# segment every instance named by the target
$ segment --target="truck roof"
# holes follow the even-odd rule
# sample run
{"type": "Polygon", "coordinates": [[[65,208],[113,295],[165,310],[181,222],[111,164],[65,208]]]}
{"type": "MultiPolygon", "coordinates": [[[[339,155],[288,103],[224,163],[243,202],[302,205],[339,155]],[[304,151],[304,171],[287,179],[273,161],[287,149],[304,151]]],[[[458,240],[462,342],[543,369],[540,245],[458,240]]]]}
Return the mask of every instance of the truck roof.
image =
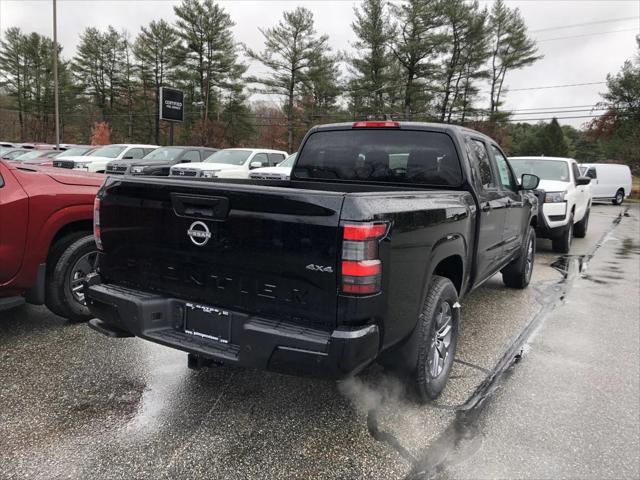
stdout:
{"type": "MultiPolygon", "coordinates": [[[[393,121],[391,122],[398,124],[399,128],[425,130],[446,133],[455,134],[472,135],[481,137],[488,141],[496,142],[485,134],[473,129],[459,125],[442,123],[430,122],[393,121]]],[[[354,122],[346,122],[318,125],[313,127],[309,132],[326,130],[347,129],[352,129],[356,123],[366,122],[364,121],[356,121],[354,122]]],[[[381,120],[371,120],[371,122],[384,122],[381,120]]],[[[384,126],[379,129],[384,129],[384,126]]]]}
{"type": "Polygon", "coordinates": [[[570,162],[575,161],[575,159],[567,157],[540,156],[536,156],[532,155],[533,156],[510,156],[508,160],[539,160],[543,161],[547,160],[552,161],[561,161],[570,162]]]}

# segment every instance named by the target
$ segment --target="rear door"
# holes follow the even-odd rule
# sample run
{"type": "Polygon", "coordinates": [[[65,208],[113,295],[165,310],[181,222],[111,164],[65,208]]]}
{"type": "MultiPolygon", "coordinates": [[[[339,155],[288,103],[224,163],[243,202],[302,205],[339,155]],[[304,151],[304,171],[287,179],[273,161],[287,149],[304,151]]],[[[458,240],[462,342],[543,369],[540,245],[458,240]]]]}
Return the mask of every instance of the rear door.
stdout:
{"type": "Polygon", "coordinates": [[[474,184],[478,195],[479,205],[478,219],[480,232],[479,233],[476,272],[476,282],[483,280],[495,270],[496,264],[502,258],[503,244],[503,233],[506,217],[506,201],[504,193],[501,188],[495,166],[491,160],[486,143],[482,139],[473,137],[466,137],[466,144],[467,152],[470,160],[474,184]]]}
{"type": "Polygon", "coordinates": [[[106,193],[101,205],[102,239],[106,253],[101,263],[101,272],[106,281],[144,290],[163,293],[179,299],[310,325],[335,325],[337,290],[338,229],[343,193],[300,191],[289,189],[179,180],[159,182],[151,179],[139,181],[117,178],[107,182],[106,193]]]}
{"type": "Polygon", "coordinates": [[[528,222],[529,211],[524,208],[525,206],[512,171],[504,154],[497,145],[491,143],[491,148],[498,172],[499,178],[499,188],[504,197],[506,208],[505,225],[503,231],[504,252],[503,257],[511,256],[519,250],[523,242],[522,234],[526,231],[525,226],[528,222]]]}
{"type": "Polygon", "coordinates": [[[12,279],[18,272],[22,264],[27,235],[28,215],[28,196],[12,173],[0,162],[0,285],[12,279]]]}
{"type": "Polygon", "coordinates": [[[581,220],[586,212],[591,194],[590,187],[589,185],[577,185],[577,180],[581,175],[576,161],[572,161],[571,164],[572,175],[574,184],[576,191],[575,217],[575,221],[581,220]]]}

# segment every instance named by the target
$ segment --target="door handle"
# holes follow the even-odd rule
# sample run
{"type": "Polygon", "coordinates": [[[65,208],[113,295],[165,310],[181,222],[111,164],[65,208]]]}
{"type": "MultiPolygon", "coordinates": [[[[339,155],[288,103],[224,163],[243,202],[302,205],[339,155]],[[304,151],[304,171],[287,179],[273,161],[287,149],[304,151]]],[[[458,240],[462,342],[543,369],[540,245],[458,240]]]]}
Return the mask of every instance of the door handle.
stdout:
{"type": "Polygon", "coordinates": [[[481,208],[483,212],[489,212],[491,210],[491,206],[489,202],[488,202],[481,208]]]}
{"type": "Polygon", "coordinates": [[[506,203],[506,207],[509,208],[513,205],[512,204],[511,200],[508,199],[506,203]]]}

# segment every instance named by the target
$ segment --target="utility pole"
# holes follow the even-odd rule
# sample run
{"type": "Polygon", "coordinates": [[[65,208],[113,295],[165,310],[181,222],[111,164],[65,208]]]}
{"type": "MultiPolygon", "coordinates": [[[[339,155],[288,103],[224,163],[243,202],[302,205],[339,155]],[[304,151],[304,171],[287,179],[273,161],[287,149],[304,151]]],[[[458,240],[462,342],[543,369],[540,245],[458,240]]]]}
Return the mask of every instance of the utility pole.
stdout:
{"type": "Polygon", "coordinates": [[[53,64],[54,86],[54,97],[55,119],[55,127],[56,149],[59,149],[60,141],[59,109],[59,99],[58,68],[58,54],[57,31],[57,9],[56,0],[53,0],[53,64]]]}

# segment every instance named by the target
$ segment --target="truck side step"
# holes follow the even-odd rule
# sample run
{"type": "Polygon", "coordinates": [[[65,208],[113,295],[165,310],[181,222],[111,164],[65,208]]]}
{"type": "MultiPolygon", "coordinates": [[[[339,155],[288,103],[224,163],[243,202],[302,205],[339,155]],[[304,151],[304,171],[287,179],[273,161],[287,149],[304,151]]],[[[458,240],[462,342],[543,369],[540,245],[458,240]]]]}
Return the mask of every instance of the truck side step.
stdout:
{"type": "Polygon", "coordinates": [[[111,324],[109,324],[97,318],[96,318],[89,321],[89,327],[109,337],[114,338],[123,338],[134,337],[134,335],[127,331],[119,328],[111,324]]]}

